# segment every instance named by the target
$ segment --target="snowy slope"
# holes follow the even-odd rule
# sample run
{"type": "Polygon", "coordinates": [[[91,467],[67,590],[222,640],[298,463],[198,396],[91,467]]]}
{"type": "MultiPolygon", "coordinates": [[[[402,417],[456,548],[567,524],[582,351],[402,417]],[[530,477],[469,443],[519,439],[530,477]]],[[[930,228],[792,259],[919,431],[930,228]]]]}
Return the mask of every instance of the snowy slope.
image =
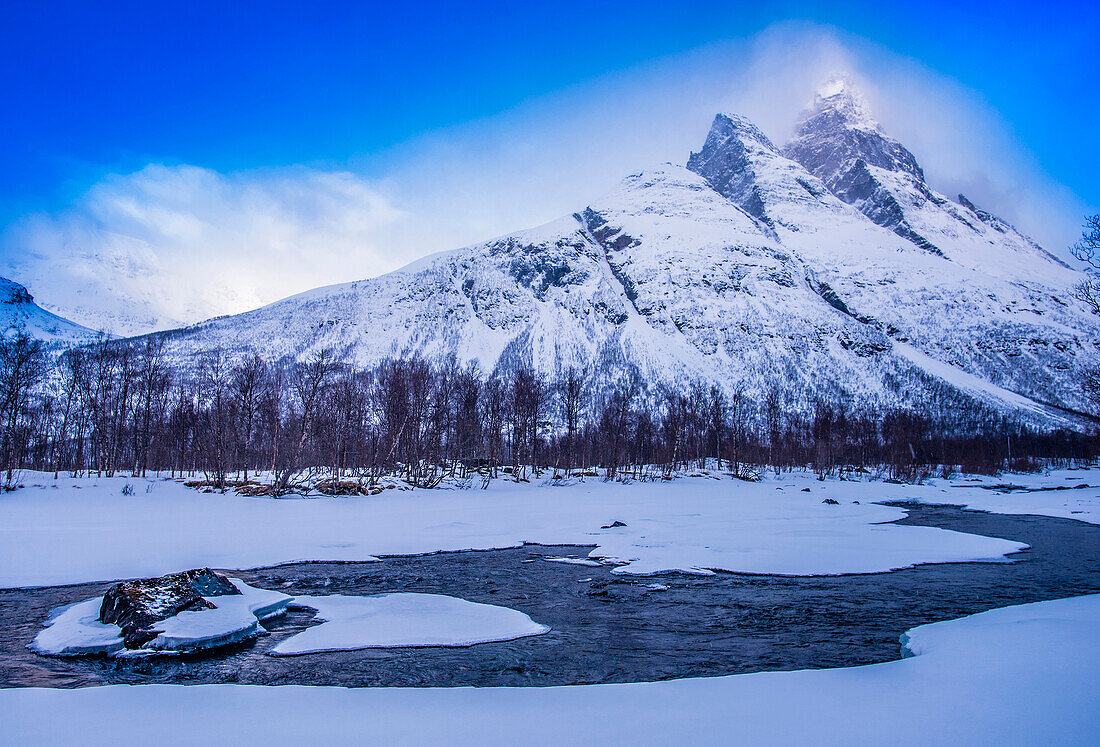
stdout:
{"type": "Polygon", "coordinates": [[[25,287],[8,279],[0,277],[0,335],[7,336],[22,333],[50,344],[65,344],[85,342],[95,338],[95,332],[45,310],[38,306],[25,287]]]}
{"type": "Polygon", "coordinates": [[[957,391],[1035,422],[1065,423],[1057,408],[1086,409],[1077,383],[1080,366],[1098,361],[1097,322],[1073,297],[1079,275],[988,212],[942,199],[923,184],[923,172],[910,152],[883,134],[856,95],[841,87],[821,98],[785,155],[749,121],[735,115],[718,115],[700,153],[692,154],[687,167],[669,165],[628,176],[612,194],[567,217],[474,246],[438,254],[379,278],[317,289],[241,315],[220,318],[164,334],[173,355],[184,363],[217,346],[233,351],[252,349],[269,359],[302,357],[326,347],[346,359],[368,365],[390,356],[454,357],[492,371],[526,364],[549,375],[571,365],[607,383],[635,377],[650,391],[698,378],[754,397],[777,387],[804,405],[816,393],[830,392],[877,404],[922,400],[929,387],[957,391]],[[859,169],[875,176],[874,192],[902,212],[899,221],[882,221],[870,199],[855,199],[845,185],[859,169]]]}
{"type": "Polygon", "coordinates": [[[710,188],[702,178],[682,167],[667,166],[626,178],[616,192],[580,212],[547,225],[443,255],[424,265],[365,281],[319,289],[243,315],[216,319],[166,335],[174,352],[185,358],[218,345],[227,349],[254,348],[267,357],[300,356],[326,346],[351,360],[369,364],[388,356],[418,354],[430,358],[453,354],[463,361],[477,361],[486,371],[527,364],[550,375],[571,364],[589,373],[607,372],[620,378],[636,375],[643,385],[679,385],[698,377],[727,387],[760,391],[771,383],[799,391],[813,390],[821,381],[837,381],[862,394],[883,395],[878,372],[868,380],[860,353],[837,344],[839,334],[858,339],[862,324],[836,312],[805,280],[804,266],[753,218],[710,188]]]}

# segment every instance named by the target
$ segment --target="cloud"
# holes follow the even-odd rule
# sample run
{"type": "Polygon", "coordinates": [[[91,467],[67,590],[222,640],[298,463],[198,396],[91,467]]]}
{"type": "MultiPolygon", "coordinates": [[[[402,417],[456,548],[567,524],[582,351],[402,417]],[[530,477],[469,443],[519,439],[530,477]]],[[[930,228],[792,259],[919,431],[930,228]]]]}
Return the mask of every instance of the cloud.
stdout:
{"type": "Polygon", "coordinates": [[[411,211],[429,216],[434,233],[425,230],[426,251],[461,245],[520,228],[536,225],[574,211],[612,189],[624,175],[664,162],[685,163],[691,150],[700,148],[716,111],[731,111],[749,116],[779,145],[789,138],[800,115],[820,85],[835,73],[844,73],[860,86],[884,129],[913,150],[934,187],[953,197],[960,191],[981,206],[1003,216],[1061,256],[1079,233],[1081,216],[1090,208],[1051,179],[980,95],[906,57],[833,29],[802,23],[779,24],[746,41],[716,44],[594,80],[538,99],[497,116],[426,136],[387,153],[360,161],[356,168],[385,170],[389,187],[411,211]]]}
{"type": "Polygon", "coordinates": [[[109,176],[91,188],[72,208],[55,215],[32,216],[9,229],[3,239],[7,271],[27,285],[43,304],[87,325],[119,333],[135,333],[197,321],[213,315],[239,312],[310,287],[374,274],[391,268],[391,258],[379,240],[381,230],[409,217],[357,175],[344,171],[322,171],[304,168],[225,174],[197,167],[152,164],[133,174],[109,176]]]}
{"type": "Polygon", "coordinates": [[[883,127],[913,150],[932,184],[953,197],[958,191],[1015,224],[1057,253],[1074,240],[1087,207],[1048,177],[979,95],[911,60],[834,29],[793,23],[775,26],[748,40],[716,44],[582,83],[491,117],[423,136],[388,151],[355,158],[337,172],[298,167],[223,175],[198,167],[151,165],[134,174],[105,177],[68,210],[19,222],[0,237],[0,261],[48,307],[83,322],[120,331],[157,328],[243,310],[320,285],[374,276],[425,255],[536,225],[577,210],[613,188],[624,175],[667,161],[685,163],[691,148],[699,148],[716,111],[734,111],[750,117],[779,144],[788,138],[803,106],[827,77],[841,71],[858,82],[883,127]]]}

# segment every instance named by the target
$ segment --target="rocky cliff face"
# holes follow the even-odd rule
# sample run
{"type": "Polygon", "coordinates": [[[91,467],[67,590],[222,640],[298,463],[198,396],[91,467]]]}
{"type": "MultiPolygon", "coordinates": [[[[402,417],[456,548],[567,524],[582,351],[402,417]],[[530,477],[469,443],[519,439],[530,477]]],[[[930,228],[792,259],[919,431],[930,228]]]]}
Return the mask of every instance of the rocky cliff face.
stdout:
{"type": "Polygon", "coordinates": [[[801,403],[822,392],[870,403],[919,402],[933,390],[951,390],[1046,424],[1064,422],[1058,408],[1084,409],[1076,379],[1080,366],[1098,361],[1096,321],[1072,296],[1080,276],[1004,222],[964,200],[955,203],[930,189],[913,154],[884,134],[855,93],[835,86],[825,89],[802,123],[796,139],[782,151],[742,116],[719,114],[700,152],[691,154],[687,168],[671,165],[629,176],[607,197],[545,226],[451,252],[387,276],[311,291],[238,316],[217,319],[165,334],[173,355],[185,361],[214,346],[254,349],[266,358],[299,357],[324,347],[365,365],[389,356],[456,357],[491,371],[528,365],[550,375],[575,365],[601,387],[632,377],[651,392],[699,379],[754,397],[776,387],[801,403]]]}

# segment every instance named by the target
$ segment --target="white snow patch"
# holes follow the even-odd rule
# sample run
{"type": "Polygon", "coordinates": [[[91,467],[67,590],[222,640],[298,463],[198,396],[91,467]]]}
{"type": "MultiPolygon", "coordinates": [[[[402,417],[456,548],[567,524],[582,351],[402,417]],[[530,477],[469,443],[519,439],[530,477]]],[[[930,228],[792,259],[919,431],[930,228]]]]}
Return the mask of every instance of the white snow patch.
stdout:
{"type": "Polygon", "coordinates": [[[1054,470],[1046,474],[983,476],[952,480],[949,490],[920,493],[912,498],[917,502],[933,504],[937,503],[959,505],[969,509],[1004,514],[1038,515],[1077,520],[1100,525],[1100,469],[1085,470],[1054,470]]]}
{"type": "Polygon", "coordinates": [[[162,630],[161,634],[147,644],[148,649],[174,651],[207,648],[228,644],[254,637],[260,633],[257,619],[238,596],[214,597],[217,608],[198,611],[185,611],[155,624],[155,629],[162,630]]]}
{"type": "Polygon", "coordinates": [[[524,613],[505,607],[476,603],[444,595],[416,593],[394,593],[369,596],[298,596],[293,606],[315,609],[322,624],[308,629],[281,642],[267,653],[274,655],[296,655],[324,651],[408,647],[460,647],[489,642],[504,641],[547,633],[551,628],[534,622],[524,613]]]}
{"type": "Polygon", "coordinates": [[[560,489],[495,480],[486,491],[389,491],[377,496],[277,500],[197,492],[175,482],[121,478],[52,481],[52,475],[26,473],[27,488],[0,495],[0,587],[34,586],[153,576],[191,567],[247,568],[302,560],[353,561],[391,555],[542,545],[598,545],[589,555],[618,565],[614,573],[642,575],[673,571],[708,573],[714,570],[766,574],[811,575],[880,572],[925,563],[997,560],[1026,547],[1020,543],[933,528],[890,524],[906,515],[906,511],[873,502],[942,495],[939,488],[867,482],[815,481],[809,474],[785,475],[782,483],[813,487],[813,492],[777,492],[771,479],[758,482],[685,478],[669,482],[622,484],[595,481],[560,489]],[[613,532],[599,532],[610,514],[629,524],[613,532]],[[125,481],[137,485],[134,496],[121,495],[125,481]],[[829,496],[841,502],[839,506],[821,504],[829,496]]]}
{"type": "Polygon", "coordinates": [[[48,655],[68,656],[113,653],[122,649],[124,644],[119,626],[100,623],[98,618],[103,596],[54,609],[45,623],[45,629],[39,632],[29,646],[34,651],[48,655]]]}

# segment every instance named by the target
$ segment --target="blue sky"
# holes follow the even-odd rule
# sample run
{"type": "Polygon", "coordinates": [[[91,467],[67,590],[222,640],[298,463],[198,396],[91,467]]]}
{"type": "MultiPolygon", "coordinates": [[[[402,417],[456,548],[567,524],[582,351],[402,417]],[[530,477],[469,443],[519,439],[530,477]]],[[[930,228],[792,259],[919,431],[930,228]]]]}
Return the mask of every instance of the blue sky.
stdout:
{"type": "Polygon", "coordinates": [[[422,255],[543,222],[578,209],[632,171],[663,160],[684,161],[719,107],[747,113],[777,141],[830,67],[853,68],[867,83],[882,124],[916,152],[934,185],[950,194],[961,190],[1062,252],[1078,233],[1081,215],[1100,207],[1100,147],[1096,146],[1099,11],[1088,3],[938,2],[595,2],[443,4],[431,3],[49,3],[5,0],[0,15],[0,272],[26,284],[45,307],[97,327],[105,310],[90,308],[93,299],[117,292],[154,327],[238,311],[319,285],[379,274],[422,255]]]}
{"type": "Polygon", "coordinates": [[[778,2],[489,3],[467,8],[451,3],[85,3],[6,1],[0,14],[1,99],[6,110],[0,123],[0,221],[26,211],[58,206],[106,172],[136,170],[148,162],[183,162],[224,170],[295,163],[333,162],[383,149],[424,132],[497,113],[529,99],[617,69],[721,40],[747,36],[780,19],[804,19],[830,24],[915,59],[981,93],[1048,170],[1089,204],[1100,204],[1100,147],[1094,146],[1100,103],[1096,94],[1100,11],[1094,3],[992,3],[778,2]]]}

